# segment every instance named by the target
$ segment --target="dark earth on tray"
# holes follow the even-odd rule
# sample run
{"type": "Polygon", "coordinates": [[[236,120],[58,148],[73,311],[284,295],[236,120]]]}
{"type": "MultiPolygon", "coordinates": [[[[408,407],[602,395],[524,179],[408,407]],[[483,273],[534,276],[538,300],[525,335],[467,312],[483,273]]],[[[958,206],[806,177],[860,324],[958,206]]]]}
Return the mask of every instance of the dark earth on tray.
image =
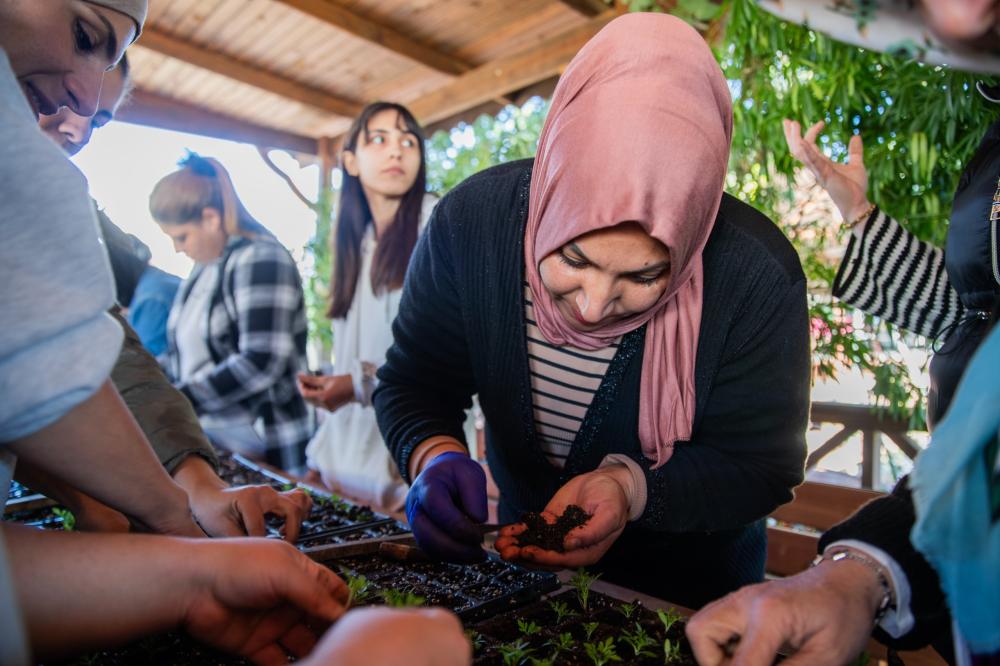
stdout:
{"type": "Polygon", "coordinates": [[[574,528],[584,525],[592,516],[576,505],[569,505],[553,524],[549,524],[541,514],[532,512],[525,513],[522,517],[522,522],[527,525],[527,529],[516,537],[521,547],[533,545],[546,550],[564,553],[564,537],[574,528]]]}

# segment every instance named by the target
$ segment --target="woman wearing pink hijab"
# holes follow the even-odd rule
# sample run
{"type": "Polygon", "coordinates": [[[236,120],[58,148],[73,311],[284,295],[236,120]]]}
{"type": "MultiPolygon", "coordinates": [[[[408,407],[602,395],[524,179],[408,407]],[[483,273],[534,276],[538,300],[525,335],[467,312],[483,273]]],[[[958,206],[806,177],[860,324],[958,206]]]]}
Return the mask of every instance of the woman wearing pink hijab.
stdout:
{"type": "Polygon", "coordinates": [[[391,347],[374,400],[383,434],[411,488],[406,513],[423,549],[452,561],[482,558],[479,524],[487,519],[484,475],[462,442],[462,410],[476,392],[486,417],[487,457],[501,494],[500,520],[509,523],[534,510],[552,521],[569,505],[581,506],[592,518],[566,536],[562,553],[519,544],[523,524],[507,527],[495,544],[505,558],[565,567],[594,565],[607,579],[693,607],[762,577],[766,543],[763,520],[802,479],[808,405],[809,349],[804,275],[791,247],[771,221],[723,192],[732,128],[731,93],[708,47],[691,27],[666,15],[632,14],[615,19],[580,51],[559,81],[534,160],[501,165],[469,179],[442,200],[411,261],[391,347]]]}

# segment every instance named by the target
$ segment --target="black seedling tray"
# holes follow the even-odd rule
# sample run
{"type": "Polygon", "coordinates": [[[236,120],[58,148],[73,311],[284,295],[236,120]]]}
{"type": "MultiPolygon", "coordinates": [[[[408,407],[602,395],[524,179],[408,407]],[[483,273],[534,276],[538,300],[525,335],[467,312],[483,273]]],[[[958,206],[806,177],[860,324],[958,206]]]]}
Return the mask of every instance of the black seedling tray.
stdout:
{"type": "Polygon", "coordinates": [[[376,555],[335,560],[325,564],[345,578],[363,576],[368,580],[370,587],[368,602],[381,603],[379,595],[389,589],[410,593],[424,598],[425,605],[440,606],[451,609],[466,623],[474,622],[531,602],[560,587],[555,574],[530,570],[506,562],[493,555],[482,563],[462,565],[439,562],[402,562],[376,555]]]}

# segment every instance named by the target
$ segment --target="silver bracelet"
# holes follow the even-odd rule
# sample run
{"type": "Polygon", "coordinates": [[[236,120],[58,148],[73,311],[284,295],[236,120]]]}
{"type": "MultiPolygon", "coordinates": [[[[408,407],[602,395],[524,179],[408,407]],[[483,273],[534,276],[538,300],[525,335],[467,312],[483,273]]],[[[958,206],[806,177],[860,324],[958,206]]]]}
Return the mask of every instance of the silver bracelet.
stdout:
{"type": "Polygon", "coordinates": [[[882,565],[874,559],[855,550],[837,548],[829,552],[825,552],[814,559],[811,566],[816,566],[826,560],[835,562],[845,560],[855,561],[865,566],[874,572],[883,591],[883,596],[878,606],[873,622],[876,626],[888,612],[896,609],[896,604],[891,583],[882,565]]]}

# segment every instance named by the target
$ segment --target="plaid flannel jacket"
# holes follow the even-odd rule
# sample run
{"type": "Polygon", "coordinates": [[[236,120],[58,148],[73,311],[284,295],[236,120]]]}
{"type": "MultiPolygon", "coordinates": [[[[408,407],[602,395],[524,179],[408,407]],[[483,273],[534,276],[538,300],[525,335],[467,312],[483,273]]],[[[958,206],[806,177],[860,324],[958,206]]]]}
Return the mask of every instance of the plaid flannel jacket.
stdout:
{"type": "MultiPolygon", "coordinates": [[[[297,390],[295,374],[307,367],[305,358],[307,329],[301,280],[293,259],[284,247],[272,237],[262,236],[252,239],[232,236],[224,249],[219,277],[211,299],[207,344],[215,366],[206,376],[175,384],[189,399],[199,414],[209,413],[221,418],[232,416],[236,420],[262,420],[267,463],[291,471],[302,470],[305,461],[304,452],[313,430],[313,415],[297,390]]],[[[176,320],[202,270],[197,266],[182,286],[174,303],[168,326],[167,370],[175,382],[181,373],[176,339],[176,320]]]]}

